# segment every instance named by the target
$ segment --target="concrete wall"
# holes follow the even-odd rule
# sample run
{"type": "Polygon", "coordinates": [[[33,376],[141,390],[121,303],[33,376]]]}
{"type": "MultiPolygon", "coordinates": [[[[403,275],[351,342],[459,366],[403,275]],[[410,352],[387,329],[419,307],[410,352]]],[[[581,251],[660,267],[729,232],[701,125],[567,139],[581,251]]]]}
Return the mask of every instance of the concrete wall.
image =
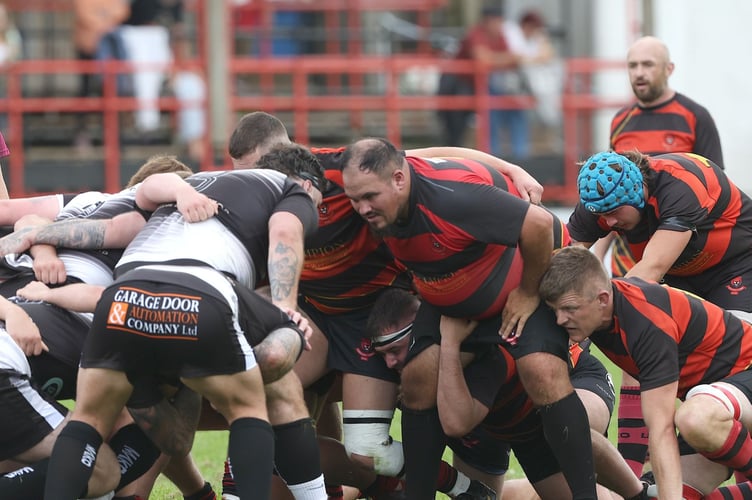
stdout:
{"type": "MultiPolygon", "coordinates": [[[[643,18],[641,10],[644,5],[650,12],[655,34],[667,43],[676,68],[670,82],[672,87],[707,107],[713,116],[720,133],[726,167],[731,178],[747,193],[752,193],[752,170],[747,164],[752,136],[752,98],[749,93],[752,88],[752,67],[749,63],[752,46],[752,31],[748,28],[752,15],[752,3],[747,0],[724,0],[720,2],[710,2],[706,0],[656,0],[639,2],[635,0],[610,0],[594,2],[595,11],[593,27],[595,56],[604,58],[625,57],[628,45],[640,32],[633,33],[629,24],[618,21],[621,17],[636,11],[638,21],[643,18]]],[[[602,79],[604,91],[614,93],[629,92],[627,76],[623,74],[620,83],[614,75],[604,75],[602,79]]],[[[596,136],[597,148],[607,144],[608,123],[598,123],[597,129],[605,134],[596,136]]]]}

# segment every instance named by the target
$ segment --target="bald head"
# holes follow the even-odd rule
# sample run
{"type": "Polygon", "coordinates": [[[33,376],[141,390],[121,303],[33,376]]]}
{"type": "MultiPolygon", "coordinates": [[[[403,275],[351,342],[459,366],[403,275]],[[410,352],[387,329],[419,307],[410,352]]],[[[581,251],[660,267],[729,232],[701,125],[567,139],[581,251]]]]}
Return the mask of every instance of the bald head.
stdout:
{"type": "Polygon", "coordinates": [[[674,70],[674,65],[670,60],[668,48],[660,39],[650,36],[646,36],[635,41],[628,51],[627,62],[631,86],[635,96],[640,104],[646,107],[657,105],[673,97],[675,93],[668,85],[668,79],[674,70]]]}
{"type": "Polygon", "coordinates": [[[635,41],[629,49],[627,57],[628,61],[632,58],[637,56],[642,57],[650,57],[664,64],[668,64],[670,61],[670,56],[668,48],[662,40],[652,36],[644,36],[635,41]]]}

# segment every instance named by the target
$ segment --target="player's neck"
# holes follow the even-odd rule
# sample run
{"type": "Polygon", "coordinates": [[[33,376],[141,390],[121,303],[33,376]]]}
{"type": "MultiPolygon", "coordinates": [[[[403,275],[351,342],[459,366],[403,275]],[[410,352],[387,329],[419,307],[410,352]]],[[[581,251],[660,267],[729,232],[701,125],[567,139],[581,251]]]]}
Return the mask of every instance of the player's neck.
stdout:
{"type": "Polygon", "coordinates": [[[639,105],[644,108],[649,108],[658,106],[667,102],[675,97],[676,91],[668,87],[659,97],[649,102],[645,101],[638,100],[639,105]]]}

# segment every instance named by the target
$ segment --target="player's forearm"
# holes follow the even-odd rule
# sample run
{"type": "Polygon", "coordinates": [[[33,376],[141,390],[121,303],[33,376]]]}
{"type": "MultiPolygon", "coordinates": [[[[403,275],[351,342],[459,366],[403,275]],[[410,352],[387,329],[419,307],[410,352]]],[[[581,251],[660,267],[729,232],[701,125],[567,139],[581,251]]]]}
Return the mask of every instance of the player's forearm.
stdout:
{"type": "Polygon", "coordinates": [[[668,270],[665,266],[644,260],[639,261],[630,269],[626,275],[626,277],[637,277],[647,281],[659,282],[663,277],[666,271],[668,270]]]}
{"type": "Polygon", "coordinates": [[[304,255],[302,243],[292,240],[285,240],[279,239],[270,246],[268,265],[269,280],[272,302],[280,307],[287,307],[294,310],[297,306],[298,283],[301,274],[304,255]]]}
{"type": "Polygon", "coordinates": [[[160,204],[176,202],[179,191],[183,189],[194,189],[179,176],[173,173],[162,173],[149,176],[144,182],[139,185],[136,192],[136,204],[143,210],[154,211],[160,204]]]}
{"type": "Polygon", "coordinates": [[[8,321],[11,315],[15,314],[22,315],[26,315],[26,313],[21,307],[14,303],[9,301],[4,297],[0,296],[0,320],[4,321],[8,321]]]}
{"type": "Polygon", "coordinates": [[[112,219],[71,219],[56,222],[33,231],[30,238],[32,244],[48,244],[59,248],[84,249],[125,248],[145,224],[143,216],[137,210],[119,215],[112,219]]]}
{"type": "Polygon", "coordinates": [[[82,283],[76,283],[60,287],[50,288],[46,301],[64,309],[79,312],[94,312],[96,305],[102,294],[104,287],[97,285],[93,285],[82,283]]]}
{"type": "Polygon", "coordinates": [[[274,304],[282,308],[296,309],[299,279],[301,274],[304,260],[304,236],[303,225],[297,217],[287,212],[279,212],[271,216],[269,223],[269,250],[267,263],[271,297],[274,304]]]}
{"type": "Polygon", "coordinates": [[[70,219],[61,221],[42,227],[38,228],[30,234],[29,238],[32,244],[45,244],[60,247],[79,249],[99,249],[104,247],[106,229],[108,224],[103,220],[94,220],[70,219]]]}
{"type": "Polygon", "coordinates": [[[651,463],[656,482],[659,486],[660,490],[660,497],[668,499],[682,499],[682,475],[680,463],[680,459],[675,431],[672,425],[660,430],[649,429],[649,450],[651,463]]]}
{"type": "Polygon", "coordinates": [[[438,382],[437,404],[440,420],[445,433],[450,436],[461,437],[468,433],[476,424],[473,420],[474,414],[473,407],[474,401],[465,380],[458,346],[450,346],[442,345],[440,353],[440,364],[438,382]]]}

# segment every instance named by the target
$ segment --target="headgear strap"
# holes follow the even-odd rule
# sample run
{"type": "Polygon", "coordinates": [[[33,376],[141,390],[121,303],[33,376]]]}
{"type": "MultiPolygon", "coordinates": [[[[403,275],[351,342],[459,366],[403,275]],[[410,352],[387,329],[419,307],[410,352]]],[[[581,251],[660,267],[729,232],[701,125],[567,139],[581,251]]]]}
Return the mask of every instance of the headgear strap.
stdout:
{"type": "Polygon", "coordinates": [[[403,328],[394,332],[384,334],[382,335],[372,337],[372,347],[382,347],[397,341],[403,338],[411,333],[413,326],[412,322],[403,328]]]}

